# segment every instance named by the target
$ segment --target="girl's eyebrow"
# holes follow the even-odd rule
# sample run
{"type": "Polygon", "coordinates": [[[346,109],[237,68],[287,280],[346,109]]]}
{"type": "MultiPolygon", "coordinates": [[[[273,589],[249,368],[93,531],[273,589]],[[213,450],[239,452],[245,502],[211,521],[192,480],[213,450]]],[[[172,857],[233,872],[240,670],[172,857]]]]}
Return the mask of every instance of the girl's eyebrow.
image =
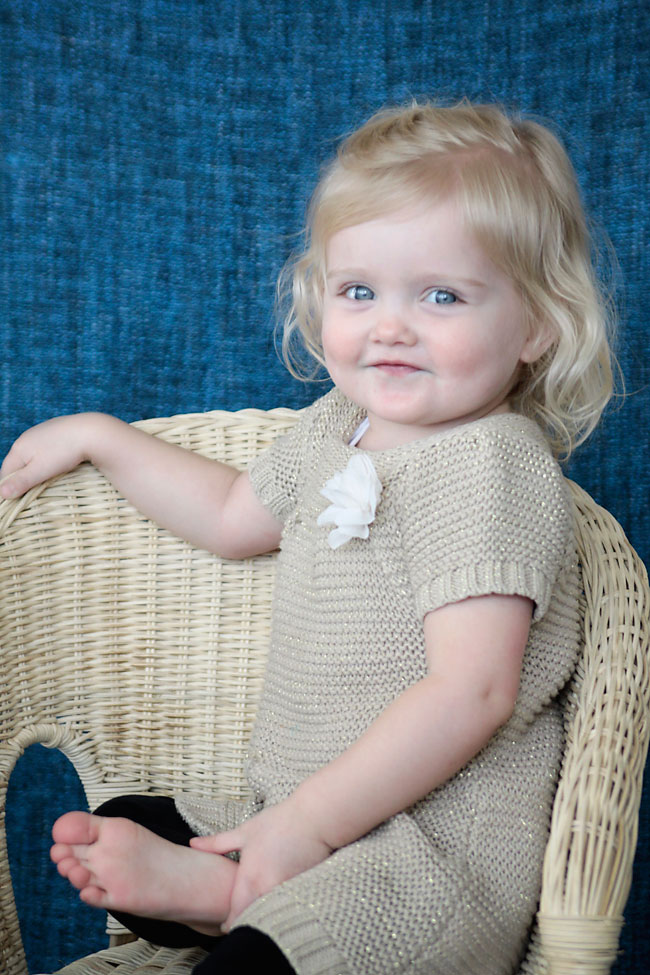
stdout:
{"type": "Polygon", "coordinates": [[[436,280],[439,278],[441,284],[444,284],[446,279],[450,285],[459,285],[462,287],[467,287],[479,289],[487,287],[487,282],[483,280],[462,278],[454,276],[442,275],[436,276],[436,280]]]}
{"type": "Polygon", "coordinates": [[[368,272],[357,268],[346,268],[336,269],[337,268],[327,271],[326,277],[327,279],[341,277],[364,277],[368,276],[368,272]]]}

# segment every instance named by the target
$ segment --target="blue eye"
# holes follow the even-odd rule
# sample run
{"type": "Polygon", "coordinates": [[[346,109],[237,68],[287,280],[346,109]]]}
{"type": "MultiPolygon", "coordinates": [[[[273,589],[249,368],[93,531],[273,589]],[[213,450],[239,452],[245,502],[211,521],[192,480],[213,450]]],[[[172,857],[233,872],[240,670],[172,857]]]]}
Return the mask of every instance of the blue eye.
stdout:
{"type": "Polygon", "coordinates": [[[437,304],[452,304],[458,301],[456,294],[444,288],[435,288],[427,294],[426,299],[428,301],[437,304]]]}
{"type": "Polygon", "coordinates": [[[368,287],[364,285],[356,284],[346,288],[343,293],[345,297],[357,301],[372,301],[375,297],[374,292],[368,287]]]}

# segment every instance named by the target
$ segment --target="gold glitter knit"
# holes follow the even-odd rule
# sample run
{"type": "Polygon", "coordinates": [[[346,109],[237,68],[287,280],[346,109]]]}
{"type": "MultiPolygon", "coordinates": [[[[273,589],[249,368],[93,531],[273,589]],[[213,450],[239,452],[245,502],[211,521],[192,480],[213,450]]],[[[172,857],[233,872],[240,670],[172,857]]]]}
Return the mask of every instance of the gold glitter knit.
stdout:
{"type": "MultiPolygon", "coordinates": [[[[238,920],[268,933],[279,945],[300,975],[503,975],[515,969],[538,897],[541,867],[562,742],[562,718],[556,699],[574,665],[579,645],[578,572],[571,527],[571,504],[564,480],[537,425],[515,414],[497,415],[424,440],[369,455],[384,486],[368,540],[353,539],[335,551],[326,542],[331,526],[317,527],[317,517],[329,503],[319,492],[327,479],[344,468],[356,449],[346,445],[363,414],[335,389],[307,410],[294,430],[253,464],[250,477],[261,500],[285,523],[276,586],[272,643],[261,706],[251,742],[247,773],[254,797],[241,817],[288,796],[304,778],[348,747],[399,692],[425,675],[422,615],[447,603],[492,592],[525,594],[536,604],[525,660],[514,716],[463,770],[420,802],[251,905],[238,920]]],[[[176,805],[196,832],[210,833],[231,824],[233,813],[204,800],[182,797],[176,805]]]]}

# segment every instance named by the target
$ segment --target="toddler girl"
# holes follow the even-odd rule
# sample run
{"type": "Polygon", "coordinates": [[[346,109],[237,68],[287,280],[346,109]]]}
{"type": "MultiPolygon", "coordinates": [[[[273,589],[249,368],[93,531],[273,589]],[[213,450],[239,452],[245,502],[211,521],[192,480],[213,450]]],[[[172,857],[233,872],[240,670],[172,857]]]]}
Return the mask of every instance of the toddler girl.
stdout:
{"type": "Polygon", "coordinates": [[[580,641],[579,580],[569,494],[555,456],[566,455],[592,430],[612,390],[604,311],[591,267],[588,234],[572,167],[555,137],[539,124],[508,118],[499,108],[461,103],[451,108],[421,103],[380,113],[347,139],[320,181],[310,210],[305,249],[292,266],[292,303],[285,334],[285,356],[297,368],[296,337],[328,372],[335,388],[303,412],[296,427],[242,473],[164,443],[107,416],[90,414],[55,419],[22,434],[4,462],[2,496],[17,496],[36,483],[90,459],[143,513],[197,545],[236,559],[279,548],[271,653],[247,767],[252,799],[242,808],[205,797],[128,797],[108,803],[97,815],[71,812],[54,824],[52,858],[88,904],[106,908],[154,943],[203,946],[210,952],[195,972],[294,972],[300,975],[506,975],[518,965],[537,903],[542,860],[562,745],[560,693],[574,667],[580,641]]]}

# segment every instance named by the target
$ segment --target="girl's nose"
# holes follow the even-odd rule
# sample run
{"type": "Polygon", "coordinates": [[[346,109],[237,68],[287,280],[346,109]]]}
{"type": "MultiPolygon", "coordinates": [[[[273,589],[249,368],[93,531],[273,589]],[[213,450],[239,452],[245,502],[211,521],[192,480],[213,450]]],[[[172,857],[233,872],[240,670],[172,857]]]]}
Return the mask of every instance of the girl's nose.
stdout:
{"type": "Polygon", "coordinates": [[[373,340],[387,345],[399,343],[413,345],[416,340],[415,333],[409,322],[406,314],[401,311],[395,310],[391,311],[383,310],[378,313],[372,332],[373,340]]]}

